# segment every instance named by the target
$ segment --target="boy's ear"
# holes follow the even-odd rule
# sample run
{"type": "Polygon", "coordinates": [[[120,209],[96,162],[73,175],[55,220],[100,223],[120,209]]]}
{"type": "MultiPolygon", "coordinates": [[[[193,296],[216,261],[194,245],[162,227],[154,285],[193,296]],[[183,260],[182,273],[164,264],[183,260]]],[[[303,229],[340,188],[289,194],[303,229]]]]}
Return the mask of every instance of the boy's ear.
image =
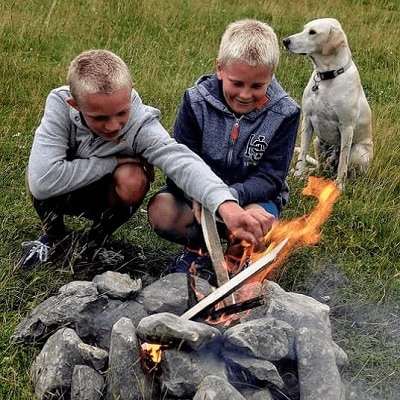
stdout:
{"type": "Polygon", "coordinates": [[[78,111],[80,111],[80,108],[78,104],[74,98],[72,97],[68,97],[66,101],[70,106],[74,108],[78,111]]]}
{"type": "Polygon", "coordinates": [[[218,79],[222,80],[222,74],[221,76],[223,68],[221,64],[217,58],[216,63],[216,72],[218,79]]]}

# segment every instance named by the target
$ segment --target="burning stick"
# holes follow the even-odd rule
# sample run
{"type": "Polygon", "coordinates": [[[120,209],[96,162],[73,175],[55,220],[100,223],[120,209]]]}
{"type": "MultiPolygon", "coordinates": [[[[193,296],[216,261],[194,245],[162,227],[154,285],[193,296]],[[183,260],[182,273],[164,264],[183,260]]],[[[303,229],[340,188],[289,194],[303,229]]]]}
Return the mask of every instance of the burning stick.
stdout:
{"type": "Polygon", "coordinates": [[[210,310],[206,309],[202,311],[199,315],[200,316],[210,317],[211,319],[216,320],[220,318],[224,315],[229,315],[234,314],[248,310],[252,309],[265,304],[265,296],[261,295],[251,299],[240,302],[221,308],[217,310],[210,310]]]}
{"type": "Polygon", "coordinates": [[[244,270],[242,271],[202,300],[193,307],[186,311],[181,317],[185,319],[191,319],[196,316],[205,309],[219,302],[227,296],[232,293],[245,282],[254,276],[262,270],[269,264],[274,261],[281,250],[287,243],[289,239],[287,238],[279,243],[274,249],[259,259],[244,270]]]}
{"type": "Polygon", "coordinates": [[[191,273],[189,271],[187,274],[188,299],[188,307],[190,308],[197,304],[198,303],[198,299],[195,292],[195,280],[191,273]]]}
{"type": "MultiPolygon", "coordinates": [[[[212,262],[216,276],[217,280],[218,287],[222,286],[229,281],[229,275],[221,245],[221,243],[216,224],[214,217],[211,212],[207,209],[203,207],[201,215],[201,219],[203,234],[212,262]]],[[[235,299],[233,295],[228,298],[223,302],[227,305],[235,303],[235,299]]]]}

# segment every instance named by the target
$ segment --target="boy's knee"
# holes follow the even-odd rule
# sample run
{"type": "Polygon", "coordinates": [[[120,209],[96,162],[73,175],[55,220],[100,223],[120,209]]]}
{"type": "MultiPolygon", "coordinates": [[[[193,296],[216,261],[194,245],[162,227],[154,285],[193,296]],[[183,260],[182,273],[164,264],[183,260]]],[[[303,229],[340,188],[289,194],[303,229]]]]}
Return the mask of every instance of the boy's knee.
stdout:
{"type": "Polygon", "coordinates": [[[140,164],[132,163],[124,164],[117,167],[113,175],[115,187],[115,191],[121,202],[127,205],[133,205],[141,202],[148,191],[150,186],[149,180],[145,172],[140,164]]]}
{"type": "Polygon", "coordinates": [[[189,209],[191,219],[193,218],[189,207],[184,207],[177,203],[173,195],[166,193],[159,193],[150,200],[148,206],[148,220],[153,229],[159,232],[164,231],[168,231],[172,229],[180,229],[178,228],[183,222],[187,224],[187,213],[189,209]]]}
{"type": "Polygon", "coordinates": [[[148,204],[147,210],[148,214],[148,220],[153,229],[160,230],[168,229],[171,224],[171,208],[169,203],[168,195],[164,194],[157,194],[151,198],[148,204]]]}

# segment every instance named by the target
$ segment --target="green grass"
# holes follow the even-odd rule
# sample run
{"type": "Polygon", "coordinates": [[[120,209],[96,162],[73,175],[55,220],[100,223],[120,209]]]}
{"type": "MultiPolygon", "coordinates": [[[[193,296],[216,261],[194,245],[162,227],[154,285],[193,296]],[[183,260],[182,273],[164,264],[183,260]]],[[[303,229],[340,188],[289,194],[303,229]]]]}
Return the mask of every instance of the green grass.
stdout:
{"type": "MultiPolygon", "coordinates": [[[[286,290],[307,291],[311,277],[323,277],[335,291],[332,305],[334,337],[349,355],[350,367],[346,377],[358,381],[379,399],[398,399],[400,384],[399,314],[400,288],[400,155],[398,146],[400,111],[399,92],[399,4],[397,0],[327,0],[322,2],[282,0],[272,2],[233,0],[102,1],[98,0],[3,0],[0,5],[0,31],[2,51],[0,70],[2,93],[0,97],[0,210],[0,310],[0,398],[14,400],[34,399],[29,379],[29,367],[38,349],[16,347],[10,343],[10,337],[19,321],[34,307],[65,283],[76,278],[71,272],[56,274],[40,270],[26,275],[14,269],[12,260],[19,250],[22,241],[35,239],[40,231],[39,222],[25,194],[24,173],[35,128],[40,121],[45,98],[50,89],[64,83],[69,62],[81,51],[91,48],[107,48],[119,54],[130,66],[136,86],[144,101],[160,109],[164,126],[170,130],[183,92],[201,74],[213,71],[220,36],[228,23],[245,17],[263,19],[274,27],[280,39],[298,31],[310,19],[327,16],[339,19],[347,33],[353,56],[359,68],[363,84],[373,112],[375,159],[367,175],[356,181],[351,180],[335,205],[333,213],[322,228],[323,238],[319,245],[300,249],[291,255],[277,279],[286,290]],[[333,284],[334,271],[339,271],[339,278],[333,284]]],[[[161,240],[149,230],[144,213],[140,213],[116,233],[116,237],[143,246],[147,257],[155,264],[160,254],[174,251],[176,246],[161,240]]],[[[299,103],[311,71],[309,60],[283,52],[276,77],[299,103]]],[[[312,207],[312,201],[300,195],[305,182],[289,178],[292,197],[282,217],[290,219],[301,215],[312,207]]],[[[163,180],[159,172],[152,192],[162,185],[163,180]]]]}

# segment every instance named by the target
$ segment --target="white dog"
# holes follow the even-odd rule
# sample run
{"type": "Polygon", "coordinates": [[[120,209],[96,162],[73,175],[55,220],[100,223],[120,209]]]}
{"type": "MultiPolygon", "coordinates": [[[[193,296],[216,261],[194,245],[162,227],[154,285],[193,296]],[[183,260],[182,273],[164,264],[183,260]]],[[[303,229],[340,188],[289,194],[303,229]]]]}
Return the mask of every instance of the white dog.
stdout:
{"type": "Polygon", "coordinates": [[[369,168],[373,155],[373,150],[371,116],[371,111],[362,86],[357,68],[353,61],[346,36],[339,22],[332,18],[323,18],[310,21],[305,25],[303,31],[288,37],[283,40],[284,45],[289,52],[310,57],[314,68],[312,75],[303,93],[302,106],[303,117],[301,131],[301,145],[294,175],[299,176],[306,174],[306,163],[307,153],[313,133],[315,133],[314,148],[317,159],[317,166],[324,168],[332,168],[337,171],[336,180],[338,186],[342,191],[349,169],[353,170],[357,173],[364,172],[369,168]]]}

